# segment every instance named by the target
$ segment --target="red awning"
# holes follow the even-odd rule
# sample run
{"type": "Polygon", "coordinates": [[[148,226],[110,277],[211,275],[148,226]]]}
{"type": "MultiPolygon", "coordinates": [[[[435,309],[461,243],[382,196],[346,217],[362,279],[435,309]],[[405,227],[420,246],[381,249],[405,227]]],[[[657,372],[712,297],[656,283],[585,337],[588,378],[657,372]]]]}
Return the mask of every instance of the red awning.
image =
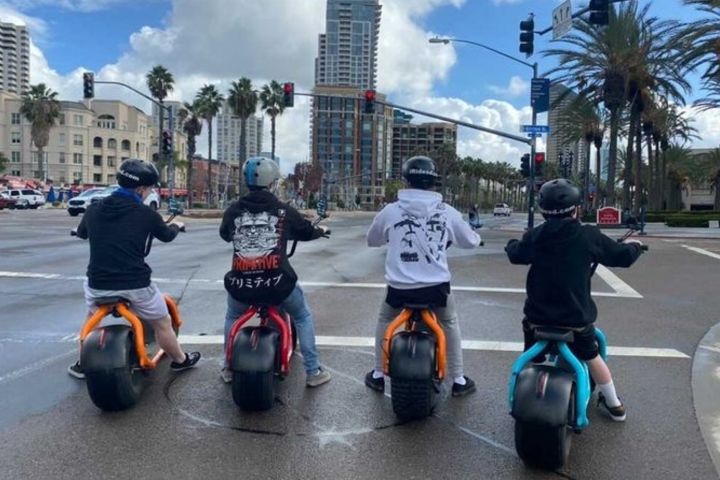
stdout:
{"type": "MultiPolygon", "coordinates": [[[[183,189],[175,188],[173,190],[173,194],[177,196],[186,196],[188,192],[187,189],[183,189]]],[[[158,189],[158,191],[159,195],[164,197],[169,196],[169,189],[167,188],[162,188],[158,189]]]]}

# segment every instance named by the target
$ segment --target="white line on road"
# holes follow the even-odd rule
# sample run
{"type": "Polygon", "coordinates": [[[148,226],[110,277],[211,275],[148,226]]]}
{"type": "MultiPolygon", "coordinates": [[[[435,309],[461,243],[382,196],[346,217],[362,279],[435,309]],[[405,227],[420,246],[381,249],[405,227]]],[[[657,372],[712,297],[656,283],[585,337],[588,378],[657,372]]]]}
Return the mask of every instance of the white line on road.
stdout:
{"type": "MultiPolygon", "coordinates": [[[[612,292],[592,292],[592,296],[601,297],[628,298],[644,298],[640,294],[604,267],[598,267],[598,274],[616,291],[612,292]]],[[[0,278],[18,278],[67,281],[84,281],[87,277],[48,273],[26,272],[0,271],[0,278]]],[[[302,282],[299,285],[307,287],[341,288],[360,289],[385,289],[387,284],[381,283],[302,282]]],[[[525,288],[482,287],[468,286],[452,286],[454,292],[472,292],[526,294],[525,288]]],[[[152,280],[160,284],[190,284],[215,285],[222,290],[223,280],[201,279],[174,279],[157,277],[152,280]]]]}
{"type": "Polygon", "coordinates": [[[74,349],[64,353],[52,356],[28,365],[0,377],[0,384],[14,380],[41,369],[56,362],[72,355],[78,355],[78,349],[74,349]]]}
{"type": "Polygon", "coordinates": [[[720,254],[718,254],[699,248],[686,245],[683,244],[682,247],[683,247],[694,252],[713,258],[720,260],[720,254]]]}
{"type": "MultiPolygon", "coordinates": [[[[610,346],[607,353],[612,356],[690,359],[689,356],[675,349],[667,348],[625,347],[610,346]]],[[[473,340],[463,340],[462,345],[464,350],[476,351],[523,352],[523,342],[515,342],[473,340]]],[[[321,346],[366,347],[374,347],[375,337],[331,336],[316,336],[316,345],[321,346]]],[[[180,335],[180,342],[184,344],[207,345],[223,345],[223,335],[180,335]]]]}

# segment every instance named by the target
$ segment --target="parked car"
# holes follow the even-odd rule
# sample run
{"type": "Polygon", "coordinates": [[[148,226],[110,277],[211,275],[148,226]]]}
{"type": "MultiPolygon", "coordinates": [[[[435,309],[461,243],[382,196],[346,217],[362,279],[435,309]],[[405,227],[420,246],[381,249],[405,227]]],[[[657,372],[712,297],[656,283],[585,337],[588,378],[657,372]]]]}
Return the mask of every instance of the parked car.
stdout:
{"type": "MultiPolygon", "coordinates": [[[[18,202],[15,198],[13,198],[6,192],[0,192],[0,210],[7,208],[8,209],[15,209],[18,202]]],[[[21,206],[17,208],[24,208],[21,206]]]]}
{"type": "Polygon", "coordinates": [[[512,212],[512,210],[507,204],[503,203],[500,203],[496,204],[493,210],[493,215],[496,216],[511,216],[512,212]]]}
{"type": "Polygon", "coordinates": [[[12,189],[7,191],[10,197],[16,200],[16,207],[19,208],[21,203],[26,204],[28,208],[36,209],[45,204],[45,198],[42,192],[31,189],[12,189]],[[23,202],[19,201],[23,199],[23,202]]]}
{"type": "Polygon", "coordinates": [[[86,208],[91,204],[93,198],[105,190],[105,187],[100,187],[98,188],[92,188],[85,191],[74,197],[68,201],[68,206],[67,211],[73,217],[85,212],[86,208]]]}
{"type": "MultiPolygon", "coordinates": [[[[160,206],[160,198],[156,190],[153,189],[146,199],[144,203],[149,206],[154,210],[158,210],[160,206]]],[[[112,194],[116,190],[121,187],[117,185],[113,185],[94,195],[91,200],[91,203],[99,202],[106,197],[112,194]]]]}

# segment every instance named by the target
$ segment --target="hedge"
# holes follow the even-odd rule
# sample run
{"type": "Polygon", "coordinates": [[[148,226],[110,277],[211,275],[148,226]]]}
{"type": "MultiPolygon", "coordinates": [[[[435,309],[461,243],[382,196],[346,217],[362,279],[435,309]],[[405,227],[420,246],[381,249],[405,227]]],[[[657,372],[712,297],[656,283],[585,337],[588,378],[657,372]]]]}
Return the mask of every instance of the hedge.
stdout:
{"type": "Polygon", "coordinates": [[[720,221],[720,212],[712,213],[714,212],[702,212],[705,214],[698,214],[701,212],[696,212],[692,213],[688,213],[668,215],[666,218],[666,222],[667,226],[672,227],[708,228],[709,224],[709,221],[720,221]]]}

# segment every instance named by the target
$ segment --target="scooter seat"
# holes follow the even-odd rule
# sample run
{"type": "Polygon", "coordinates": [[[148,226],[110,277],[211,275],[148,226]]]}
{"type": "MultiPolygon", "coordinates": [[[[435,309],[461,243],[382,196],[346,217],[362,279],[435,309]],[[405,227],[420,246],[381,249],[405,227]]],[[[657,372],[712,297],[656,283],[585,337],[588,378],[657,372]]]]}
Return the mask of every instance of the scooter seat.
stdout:
{"type": "Polygon", "coordinates": [[[420,311],[423,310],[431,310],[432,306],[428,304],[404,304],[404,308],[410,310],[420,311]]]}
{"type": "Polygon", "coordinates": [[[96,299],[94,303],[97,306],[112,305],[120,303],[129,303],[129,301],[123,297],[119,296],[112,296],[110,297],[103,297],[96,299]]]}
{"type": "Polygon", "coordinates": [[[574,343],[574,329],[555,327],[536,327],[534,330],[534,338],[537,340],[544,340],[557,342],[574,343]]]}

